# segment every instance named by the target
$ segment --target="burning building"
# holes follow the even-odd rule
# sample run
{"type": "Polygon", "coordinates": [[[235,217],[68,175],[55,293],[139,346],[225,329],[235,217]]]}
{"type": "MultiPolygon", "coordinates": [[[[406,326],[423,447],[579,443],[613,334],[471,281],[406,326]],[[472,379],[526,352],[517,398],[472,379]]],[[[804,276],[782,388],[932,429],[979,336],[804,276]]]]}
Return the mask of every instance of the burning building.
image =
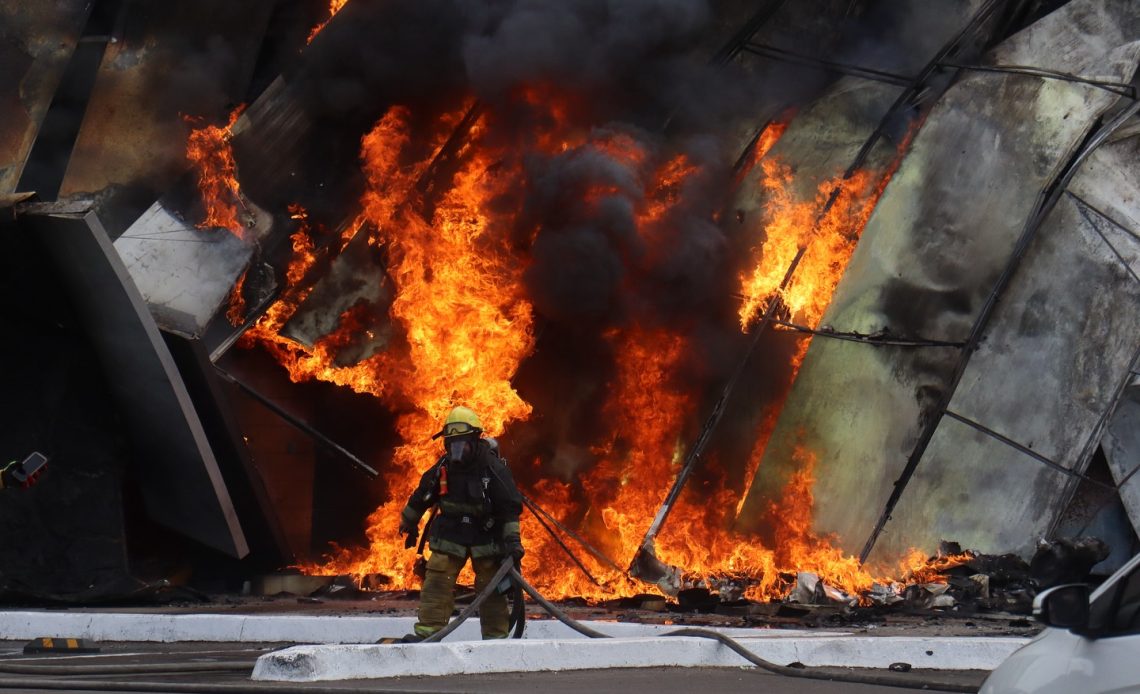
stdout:
{"type": "Polygon", "coordinates": [[[546,593],[599,599],[692,585],[726,585],[754,600],[784,597],[801,570],[853,594],[920,569],[944,537],[985,552],[1030,554],[1037,538],[1098,532],[1125,558],[1135,550],[1140,495],[1127,485],[1140,461],[1134,426],[1140,333],[1136,97],[1140,10],[1125,2],[993,0],[544,3],[369,2],[281,3],[180,7],[135,2],[57,3],[52,11],[5,6],[9,71],[3,167],[11,329],[6,346],[11,399],[6,446],[49,453],[55,479],[0,509],[22,532],[4,589],[25,596],[106,597],[182,571],[225,583],[278,567],[357,576],[389,590],[415,586],[412,559],[396,532],[400,508],[437,451],[429,438],[453,404],[477,409],[527,497],[525,566],[546,593]]]}

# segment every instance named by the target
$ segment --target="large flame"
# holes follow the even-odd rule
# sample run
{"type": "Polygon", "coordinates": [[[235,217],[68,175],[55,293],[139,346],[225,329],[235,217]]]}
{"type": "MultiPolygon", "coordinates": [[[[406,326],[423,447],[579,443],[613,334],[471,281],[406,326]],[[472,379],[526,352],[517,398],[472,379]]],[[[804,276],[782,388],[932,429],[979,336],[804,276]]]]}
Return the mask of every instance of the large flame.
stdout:
{"type": "MultiPolygon", "coordinates": [[[[462,403],[481,413],[488,435],[498,436],[533,413],[511,382],[535,345],[535,317],[523,283],[528,250],[519,238],[508,238],[519,206],[503,203],[527,184],[519,140],[496,132],[495,114],[487,110],[470,124],[470,105],[438,118],[430,146],[415,146],[409,109],[393,106],[361,140],[361,161],[367,184],[359,215],[338,238],[310,229],[304,211],[295,210],[294,254],[281,296],[245,335],[243,345],[260,344],[285,366],[292,380],[321,379],[382,398],[393,411],[402,441],[383,470],[387,500],[367,518],[368,547],[340,549],[306,570],[319,573],[382,574],[391,588],[415,587],[411,558],[396,531],[401,509],[420,476],[440,454],[430,437],[450,407],[462,403]],[[388,315],[398,333],[387,350],[349,367],[336,365],[336,352],[360,326],[357,308],[345,312],[336,331],[309,348],[279,334],[311,289],[310,273],[322,253],[335,254],[360,232],[386,249],[387,275],[395,291],[388,315]],[[448,153],[455,167],[444,183],[433,179],[433,162],[460,121],[470,125],[458,150],[448,153]]],[[[542,460],[522,461],[516,477],[533,481],[524,490],[561,523],[583,536],[606,560],[582,550],[576,553],[598,583],[591,582],[530,512],[522,518],[528,552],[523,565],[538,587],[553,598],[574,595],[598,599],[644,592],[648,587],[632,581],[618,567],[628,566],[684,458],[688,442],[684,437],[704,415],[699,394],[686,387],[682,373],[692,368],[693,336],[682,329],[631,321],[602,335],[615,358],[601,413],[606,428],[591,444],[592,463],[571,483],[541,476],[542,460]]],[[[784,577],[797,571],[815,571],[831,584],[855,594],[876,580],[860,563],[811,530],[814,453],[803,447],[796,452],[797,471],[770,512],[777,530],[775,546],[768,547],[730,530],[779,413],[778,401],[764,412],[744,479],[732,481],[711,473],[700,488],[687,488],[657,541],[658,558],[685,569],[690,582],[734,580],[753,598],[776,598],[791,588],[784,577]]],[[[779,296],[793,315],[814,325],[825,310],[863,227],[892,172],[865,171],[821,185],[818,194],[804,201],[793,195],[789,167],[766,155],[786,126],[773,123],[762,135],[736,181],[757,164],[767,201],[764,237],[757,246],[754,269],[742,277],[741,326],[746,329],[776,295],[788,265],[802,247],[806,249],[794,279],[779,296]]],[[[660,151],[632,134],[567,127],[568,105],[547,85],[518,90],[515,105],[541,113],[524,139],[529,157],[604,157],[626,174],[584,190],[573,214],[589,215],[615,196],[629,203],[648,264],[673,239],[675,215],[692,213],[684,206],[687,184],[705,171],[683,154],[660,151]]],[[[911,573],[926,563],[914,554],[903,570],[911,573]]],[[[809,342],[802,340],[790,368],[796,370],[809,342]]]]}
{"type": "MultiPolygon", "coordinates": [[[[192,129],[188,139],[186,155],[196,173],[206,212],[204,220],[198,224],[199,228],[225,228],[242,239],[245,227],[239,216],[238,205],[243,205],[236,163],[230,143],[231,131],[244,109],[245,105],[240,105],[232,111],[226,126],[207,125],[192,129]]],[[[187,118],[187,122],[196,123],[196,119],[187,118]]]]}
{"type": "MultiPolygon", "coordinates": [[[[430,221],[422,218],[414,185],[430,164],[430,157],[409,168],[399,163],[409,142],[407,109],[393,108],[362,141],[362,163],[369,185],[362,201],[362,213],[349,230],[370,229],[375,243],[386,244],[389,277],[396,291],[389,315],[402,328],[403,344],[349,368],[333,364],[340,337],[356,328],[350,312],[342,317],[339,330],[309,349],[277,334],[304,296],[290,291],[267,312],[250,337],[265,344],[296,380],[318,378],[382,397],[401,412],[396,426],[405,444],[397,448],[385,477],[391,499],[369,517],[367,553],[344,552],[325,568],[358,574],[379,573],[389,577],[396,588],[414,582],[406,551],[394,530],[402,507],[423,472],[438,456],[430,438],[449,409],[460,402],[480,412],[488,435],[499,435],[510,422],[527,417],[531,410],[510,384],[516,368],[533,347],[531,308],[521,288],[521,265],[512,261],[502,238],[489,233],[495,220],[490,201],[511,186],[518,173],[500,165],[500,155],[490,147],[473,151],[454,176],[449,189],[436,200],[430,221]]],[[[300,230],[293,246],[302,261],[289,267],[289,287],[298,286],[312,260],[311,248],[300,230]]],[[[478,121],[469,135],[477,143],[486,126],[478,121]]],[[[462,112],[442,120],[441,125],[455,125],[462,112]]],[[[439,147],[446,132],[441,128],[439,147]]]]}

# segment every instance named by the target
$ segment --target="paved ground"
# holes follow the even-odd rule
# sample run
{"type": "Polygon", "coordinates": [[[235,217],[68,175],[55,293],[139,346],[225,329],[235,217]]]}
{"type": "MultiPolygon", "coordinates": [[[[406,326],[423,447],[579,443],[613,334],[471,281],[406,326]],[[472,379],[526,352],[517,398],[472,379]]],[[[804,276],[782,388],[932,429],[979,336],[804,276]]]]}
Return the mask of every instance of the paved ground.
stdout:
{"type": "MultiPolygon", "coordinates": [[[[893,693],[924,690],[786,678],[751,669],[718,668],[609,670],[363,680],[305,685],[251,682],[248,677],[254,659],[265,652],[291,644],[131,643],[106,643],[100,656],[82,658],[43,656],[28,660],[22,653],[23,642],[0,641],[0,691],[40,691],[47,686],[58,691],[126,691],[118,686],[140,687],[149,682],[157,683],[152,691],[227,691],[235,692],[285,691],[326,692],[351,691],[518,693],[540,691],[552,694],[621,691],[687,692],[759,690],[780,693],[833,694],[893,693]],[[187,674],[92,674],[58,672],[15,673],[1,671],[14,665],[57,666],[98,664],[243,663],[241,670],[187,674]]],[[[779,605],[753,605],[707,613],[635,609],[619,604],[590,606],[569,601],[562,606],[576,619],[700,626],[762,627],[777,629],[814,629],[875,636],[1033,636],[1040,628],[1022,615],[996,612],[872,610],[837,607],[803,608],[779,605]]],[[[202,613],[300,615],[413,616],[418,596],[411,594],[358,594],[345,596],[217,596],[200,600],[169,600],[170,596],[156,596],[163,604],[135,604],[128,607],[62,608],[68,612],[122,612],[172,614],[202,613]]],[[[915,672],[901,675],[976,686],[986,677],[986,672],[915,672]]],[[[887,671],[872,671],[878,675],[900,677],[887,671]]]]}
{"type": "MultiPolygon", "coordinates": [[[[318,691],[518,693],[540,691],[550,694],[620,691],[653,691],[661,694],[755,690],[777,693],[832,694],[887,694],[925,690],[786,678],[751,669],[717,668],[613,670],[467,676],[401,678],[300,685],[250,682],[246,669],[223,672],[199,672],[191,674],[101,674],[63,671],[68,668],[110,665],[132,666],[161,664],[176,668],[186,664],[237,665],[252,664],[252,659],[283,644],[175,644],[129,643],[102,644],[103,652],[95,657],[23,656],[21,643],[0,640],[0,691],[35,691],[46,685],[57,691],[115,690],[116,686],[139,687],[148,682],[156,685],[150,691],[184,691],[191,683],[200,691],[250,690],[314,692],[318,691]],[[3,672],[13,666],[50,668],[35,674],[3,672]]],[[[890,677],[916,677],[976,686],[986,677],[984,672],[937,672],[916,670],[904,675],[878,671],[873,673],[890,677]]],[[[839,675],[852,670],[827,669],[828,673],[839,675]]]]}

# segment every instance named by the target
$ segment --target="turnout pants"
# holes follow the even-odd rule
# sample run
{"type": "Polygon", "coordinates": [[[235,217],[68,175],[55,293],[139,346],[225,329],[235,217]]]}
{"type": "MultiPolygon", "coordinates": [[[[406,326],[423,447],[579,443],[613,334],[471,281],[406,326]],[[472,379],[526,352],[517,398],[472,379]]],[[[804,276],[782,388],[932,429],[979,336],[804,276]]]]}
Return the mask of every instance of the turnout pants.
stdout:
{"type": "MultiPolygon", "coordinates": [[[[446,626],[454,608],[454,587],[459,573],[467,561],[467,556],[459,557],[434,550],[427,561],[425,577],[423,581],[418,617],[414,630],[417,635],[425,637],[432,635],[446,626]]],[[[509,617],[506,596],[495,591],[480,606],[479,614],[482,639],[500,639],[508,637],[509,617]]],[[[482,592],[501,565],[502,557],[492,556],[471,559],[475,577],[475,588],[477,593],[482,592]]]]}

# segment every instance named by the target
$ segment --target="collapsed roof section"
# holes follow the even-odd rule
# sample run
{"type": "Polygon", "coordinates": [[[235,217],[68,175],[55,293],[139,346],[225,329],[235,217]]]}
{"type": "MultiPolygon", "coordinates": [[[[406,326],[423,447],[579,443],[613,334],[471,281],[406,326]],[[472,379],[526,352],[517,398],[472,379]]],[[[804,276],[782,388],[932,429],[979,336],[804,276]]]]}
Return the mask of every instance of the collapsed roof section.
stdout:
{"type": "Polygon", "coordinates": [[[874,212],[824,320],[838,330],[889,331],[966,344],[966,348],[878,349],[836,340],[814,340],[761,464],[740,521],[752,525],[790,474],[791,451],[800,441],[818,451],[815,528],[840,535],[846,549],[874,560],[897,557],[909,547],[928,547],[949,536],[984,551],[1028,551],[1035,538],[1047,534],[1089,461],[1135,359],[1140,339],[1140,285],[1115,246],[1135,242],[1137,199],[1128,188],[1131,166],[1105,165],[1122,142],[1093,153],[1090,137],[1135,100],[1121,97],[1119,87],[1133,81],[1140,55],[1140,10],[1133,6],[1075,0],[1009,39],[985,57],[980,71],[965,72],[936,104],[874,212]],[[1027,66],[1118,84],[1116,91],[1079,81],[1004,71],[1003,66],[1027,66]],[[1082,190],[1116,213],[1109,224],[1078,198],[1082,190]],[[1127,229],[1114,246],[1100,229],[1113,225],[1127,229]],[[1055,185],[1067,190],[1050,209],[1042,206],[1055,185]],[[1082,171],[1073,183],[1062,176],[1082,171]]]}

